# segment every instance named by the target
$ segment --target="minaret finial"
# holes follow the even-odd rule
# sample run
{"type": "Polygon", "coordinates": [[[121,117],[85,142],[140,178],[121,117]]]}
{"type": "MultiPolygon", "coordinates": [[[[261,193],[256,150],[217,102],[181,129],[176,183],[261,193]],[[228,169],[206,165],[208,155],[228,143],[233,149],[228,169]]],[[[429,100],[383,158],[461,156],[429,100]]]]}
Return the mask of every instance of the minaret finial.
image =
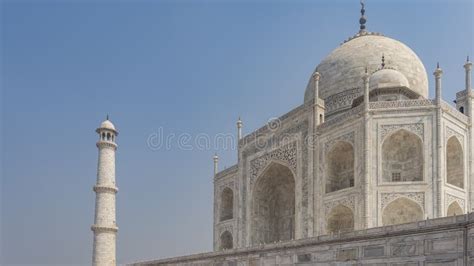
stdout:
{"type": "Polygon", "coordinates": [[[214,178],[217,175],[218,171],[218,164],[219,158],[217,154],[217,151],[213,157],[214,167],[214,178]]]}
{"type": "Polygon", "coordinates": [[[242,137],[242,127],[243,123],[240,116],[239,116],[236,125],[237,123],[237,141],[239,141],[242,137]]]}
{"type": "Polygon", "coordinates": [[[382,63],[381,66],[383,70],[385,66],[385,57],[383,53],[382,58],[382,63]]]}
{"type": "Polygon", "coordinates": [[[467,57],[467,62],[470,62],[470,59],[468,54],[467,57]]]}
{"type": "Polygon", "coordinates": [[[109,114],[106,115],[106,120],[109,120],[109,114]]]}
{"type": "Polygon", "coordinates": [[[365,24],[367,21],[366,17],[365,16],[365,5],[364,0],[360,0],[361,8],[361,17],[359,21],[360,25],[360,32],[365,32],[366,28],[365,24]]]}
{"type": "Polygon", "coordinates": [[[441,79],[443,72],[441,68],[440,67],[439,62],[437,62],[437,67],[433,74],[434,74],[435,78],[435,97],[436,103],[439,107],[441,105],[442,99],[441,101],[442,96],[442,92],[441,79]]]}

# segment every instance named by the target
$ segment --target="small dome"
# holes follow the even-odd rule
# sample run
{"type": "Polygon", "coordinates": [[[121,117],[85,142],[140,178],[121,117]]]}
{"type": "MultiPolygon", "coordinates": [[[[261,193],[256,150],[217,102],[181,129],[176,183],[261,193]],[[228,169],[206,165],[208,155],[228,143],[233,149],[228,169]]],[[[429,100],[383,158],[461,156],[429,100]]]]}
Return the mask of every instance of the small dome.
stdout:
{"type": "Polygon", "coordinates": [[[103,121],[100,126],[101,129],[107,129],[111,130],[116,131],[115,127],[111,121],[107,119],[108,120],[103,121]]]}
{"type": "Polygon", "coordinates": [[[400,88],[404,87],[406,88],[410,88],[409,82],[407,78],[400,72],[393,69],[386,68],[379,70],[372,74],[369,80],[369,86],[370,90],[376,89],[389,88],[400,88]]]}

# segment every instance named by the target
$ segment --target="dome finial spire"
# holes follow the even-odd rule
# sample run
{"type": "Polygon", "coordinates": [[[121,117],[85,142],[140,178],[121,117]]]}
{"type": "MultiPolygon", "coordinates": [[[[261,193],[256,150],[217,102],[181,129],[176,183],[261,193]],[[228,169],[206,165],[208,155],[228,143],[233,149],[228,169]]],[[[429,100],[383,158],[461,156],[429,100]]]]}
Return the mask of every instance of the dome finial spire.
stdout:
{"type": "Polygon", "coordinates": [[[364,32],[366,31],[366,27],[365,24],[367,21],[366,17],[365,16],[365,5],[364,0],[360,0],[361,8],[361,17],[359,21],[360,25],[360,32],[364,32]]]}

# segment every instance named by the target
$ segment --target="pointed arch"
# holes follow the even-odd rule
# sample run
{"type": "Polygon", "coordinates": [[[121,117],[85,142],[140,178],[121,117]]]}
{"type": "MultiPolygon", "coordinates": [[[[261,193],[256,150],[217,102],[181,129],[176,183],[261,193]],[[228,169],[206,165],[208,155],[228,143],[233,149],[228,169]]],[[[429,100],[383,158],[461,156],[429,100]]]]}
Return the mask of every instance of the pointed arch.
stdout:
{"type": "Polygon", "coordinates": [[[339,204],[338,206],[334,207],[328,215],[327,222],[327,232],[330,233],[346,232],[354,230],[354,216],[353,211],[349,208],[343,205],[339,204]]]}
{"type": "Polygon", "coordinates": [[[222,190],[220,200],[220,221],[223,221],[233,219],[233,215],[234,195],[233,190],[228,187],[227,187],[222,190]]]}
{"type": "Polygon", "coordinates": [[[423,146],[421,138],[415,134],[404,129],[400,129],[390,135],[383,141],[382,148],[382,170],[383,172],[382,177],[384,182],[398,182],[423,181],[423,146]]]}
{"type": "Polygon", "coordinates": [[[339,141],[334,144],[330,150],[327,155],[327,168],[326,189],[326,193],[332,192],[347,188],[354,186],[354,150],[353,145],[345,141],[339,141]]]}
{"type": "Polygon", "coordinates": [[[233,249],[233,237],[231,233],[228,231],[226,231],[222,233],[220,237],[220,250],[224,250],[233,249]]]}
{"type": "Polygon", "coordinates": [[[424,214],[422,207],[414,201],[404,197],[400,197],[387,205],[383,210],[382,218],[382,222],[384,226],[414,222],[418,221],[423,220],[424,214]]]}
{"type": "Polygon", "coordinates": [[[464,212],[463,210],[457,201],[453,201],[449,206],[447,210],[447,216],[454,216],[464,214],[464,212]]]}
{"type": "Polygon", "coordinates": [[[253,244],[270,243],[277,241],[284,241],[293,239],[295,231],[295,178],[290,168],[282,164],[275,162],[271,162],[257,179],[252,192],[251,223],[251,241],[253,244]]]}
{"type": "Polygon", "coordinates": [[[447,183],[456,186],[460,188],[464,188],[464,159],[462,146],[460,142],[457,137],[453,136],[448,139],[446,147],[446,163],[447,171],[446,173],[447,183]]]}

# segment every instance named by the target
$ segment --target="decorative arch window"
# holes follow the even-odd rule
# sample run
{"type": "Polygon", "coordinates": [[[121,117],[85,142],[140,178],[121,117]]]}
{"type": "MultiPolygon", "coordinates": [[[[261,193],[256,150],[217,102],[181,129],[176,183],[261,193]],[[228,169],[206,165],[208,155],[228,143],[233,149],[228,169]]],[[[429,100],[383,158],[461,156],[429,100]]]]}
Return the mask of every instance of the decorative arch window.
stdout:
{"type": "Polygon", "coordinates": [[[328,215],[327,222],[327,232],[330,233],[348,232],[354,230],[354,216],[353,211],[349,208],[343,205],[339,205],[334,207],[328,215]]]}
{"type": "Polygon", "coordinates": [[[227,187],[222,191],[221,196],[220,217],[220,221],[223,221],[233,219],[233,190],[227,187]]]}
{"type": "Polygon", "coordinates": [[[233,239],[232,234],[228,231],[226,231],[222,233],[220,237],[220,250],[225,250],[232,249],[233,247],[233,239]]]}
{"type": "Polygon", "coordinates": [[[456,186],[460,188],[464,188],[464,159],[462,146],[457,137],[453,136],[448,139],[446,147],[446,151],[447,183],[456,186]]]}
{"type": "Polygon", "coordinates": [[[102,132],[102,140],[105,140],[106,138],[105,132],[102,132]]]}
{"type": "Polygon", "coordinates": [[[386,206],[383,211],[382,216],[382,222],[384,226],[414,222],[418,221],[423,220],[423,211],[420,205],[414,201],[404,197],[402,197],[393,201],[386,206]]]}
{"type": "Polygon", "coordinates": [[[326,193],[332,192],[347,188],[354,186],[354,151],[353,147],[350,143],[343,141],[339,141],[333,146],[327,155],[327,170],[326,189],[326,193]]]}
{"type": "Polygon", "coordinates": [[[459,112],[463,113],[464,115],[464,107],[462,106],[459,108],[459,112]]]}
{"type": "Polygon", "coordinates": [[[111,134],[109,133],[107,133],[107,139],[109,142],[111,138],[111,134]]]}
{"type": "Polygon", "coordinates": [[[464,212],[460,205],[459,206],[458,202],[454,201],[449,206],[447,210],[447,216],[454,216],[464,214],[464,212]]]}
{"type": "Polygon", "coordinates": [[[401,129],[392,134],[385,139],[382,145],[382,169],[383,173],[382,177],[384,182],[398,182],[421,181],[423,180],[423,151],[421,139],[415,134],[403,129],[401,129]]]}

